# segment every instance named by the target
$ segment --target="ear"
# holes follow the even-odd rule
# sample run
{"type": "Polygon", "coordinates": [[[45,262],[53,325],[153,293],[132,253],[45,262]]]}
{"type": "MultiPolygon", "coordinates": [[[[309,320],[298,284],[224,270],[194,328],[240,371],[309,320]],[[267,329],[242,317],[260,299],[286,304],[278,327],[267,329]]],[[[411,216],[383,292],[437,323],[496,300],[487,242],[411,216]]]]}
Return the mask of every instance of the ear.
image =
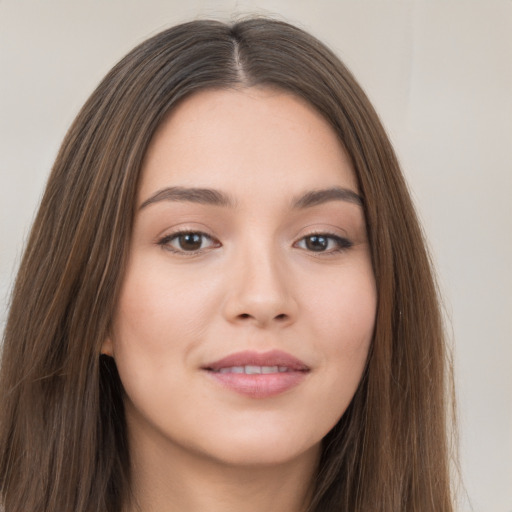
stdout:
{"type": "Polygon", "coordinates": [[[101,347],[100,353],[103,355],[107,355],[108,356],[113,357],[113,345],[112,341],[110,337],[107,337],[104,341],[101,347]]]}

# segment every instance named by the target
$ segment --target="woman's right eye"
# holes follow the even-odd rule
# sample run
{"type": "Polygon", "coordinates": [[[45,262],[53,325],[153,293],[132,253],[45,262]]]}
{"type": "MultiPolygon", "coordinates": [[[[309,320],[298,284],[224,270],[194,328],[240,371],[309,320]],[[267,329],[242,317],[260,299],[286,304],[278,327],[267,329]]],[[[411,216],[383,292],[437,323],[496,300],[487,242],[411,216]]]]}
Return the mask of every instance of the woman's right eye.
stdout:
{"type": "Polygon", "coordinates": [[[210,248],[219,247],[220,243],[205,233],[190,231],[184,231],[164,236],[157,244],[173,252],[182,253],[194,254],[210,248]]]}

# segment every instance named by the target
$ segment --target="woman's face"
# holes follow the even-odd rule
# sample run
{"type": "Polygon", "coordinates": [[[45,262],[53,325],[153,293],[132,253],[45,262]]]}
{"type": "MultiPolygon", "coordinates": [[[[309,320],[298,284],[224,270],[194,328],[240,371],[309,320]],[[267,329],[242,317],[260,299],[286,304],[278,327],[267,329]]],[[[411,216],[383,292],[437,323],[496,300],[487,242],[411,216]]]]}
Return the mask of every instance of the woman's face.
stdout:
{"type": "Polygon", "coordinates": [[[206,91],[193,95],[178,106],[160,127],[150,145],[143,166],[129,259],[110,339],[104,343],[103,352],[114,356],[124,388],[128,430],[132,445],[197,456],[229,464],[275,464],[317,452],[321,440],[343,415],[360,381],[372,337],[376,306],[376,293],[363,212],[351,163],[328,123],[314,109],[287,93],[251,88],[238,91],[206,91]]]}

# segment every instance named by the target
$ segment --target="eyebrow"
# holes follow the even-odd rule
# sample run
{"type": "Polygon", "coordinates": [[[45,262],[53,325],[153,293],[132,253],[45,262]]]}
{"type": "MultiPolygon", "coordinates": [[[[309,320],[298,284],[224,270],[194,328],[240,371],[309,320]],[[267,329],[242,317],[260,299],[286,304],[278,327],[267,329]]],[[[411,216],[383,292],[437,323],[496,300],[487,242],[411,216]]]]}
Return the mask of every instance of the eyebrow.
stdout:
{"type": "Polygon", "coordinates": [[[358,194],[350,189],[339,187],[332,187],[330,188],[310,191],[296,198],[293,202],[293,208],[299,209],[303,209],[319,205],[331,201],[344,201],[356,204],[363,207],[363,198],[358,194]]]}
{"type": "Polygon", "coordinates": [[[160,190],[143,202],[139,209],[142,209],[151,204],[162,201],[176,201],[189,202],[201,204],[229,207],[235,207],[235,201],[228,195],[217,190],[205,188],[168,187],[160,190]]]}
{"type": "MultiPolygon", "coordinates": [[[[234,208],[237,202],[229,195],[215,189],[203,188],[169,187],[158,191],[143,202],[139,209],[142,209],[152,204],[162,201],[190,202],[194,203],[234,208]]],[[[344,201],[358,205],[363,206],[363,198],[355,192],[349,189],[340,187],[331,187],[331,188],[309,191],[295,198],[292,202],[293,209],[304,209],[332,201],[344,201]]]]}

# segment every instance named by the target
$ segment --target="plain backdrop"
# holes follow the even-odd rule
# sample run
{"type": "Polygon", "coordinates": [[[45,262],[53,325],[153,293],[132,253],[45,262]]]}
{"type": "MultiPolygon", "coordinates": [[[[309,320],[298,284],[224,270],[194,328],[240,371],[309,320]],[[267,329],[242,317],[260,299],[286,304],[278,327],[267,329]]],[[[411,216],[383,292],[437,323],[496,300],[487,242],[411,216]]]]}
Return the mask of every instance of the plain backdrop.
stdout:
{"type": "Polygon", "coordinates": [[[273,0],[236,1],[118,0],[0,0],[0,322],[4,325],[10,290],[26,237],[59,144],[79,108],[108,69],[136,44],[168,26],[197,17],[231,18],[235,14],[268,14],[300,25],[327,43],[355,73],[379,112],[398,153],[425,228],[437,266],[455,354],[462,472],[468,496],[461,501],[460,511],[512,512],[512,51],[512,0],[453,1],[273,0]]]}

